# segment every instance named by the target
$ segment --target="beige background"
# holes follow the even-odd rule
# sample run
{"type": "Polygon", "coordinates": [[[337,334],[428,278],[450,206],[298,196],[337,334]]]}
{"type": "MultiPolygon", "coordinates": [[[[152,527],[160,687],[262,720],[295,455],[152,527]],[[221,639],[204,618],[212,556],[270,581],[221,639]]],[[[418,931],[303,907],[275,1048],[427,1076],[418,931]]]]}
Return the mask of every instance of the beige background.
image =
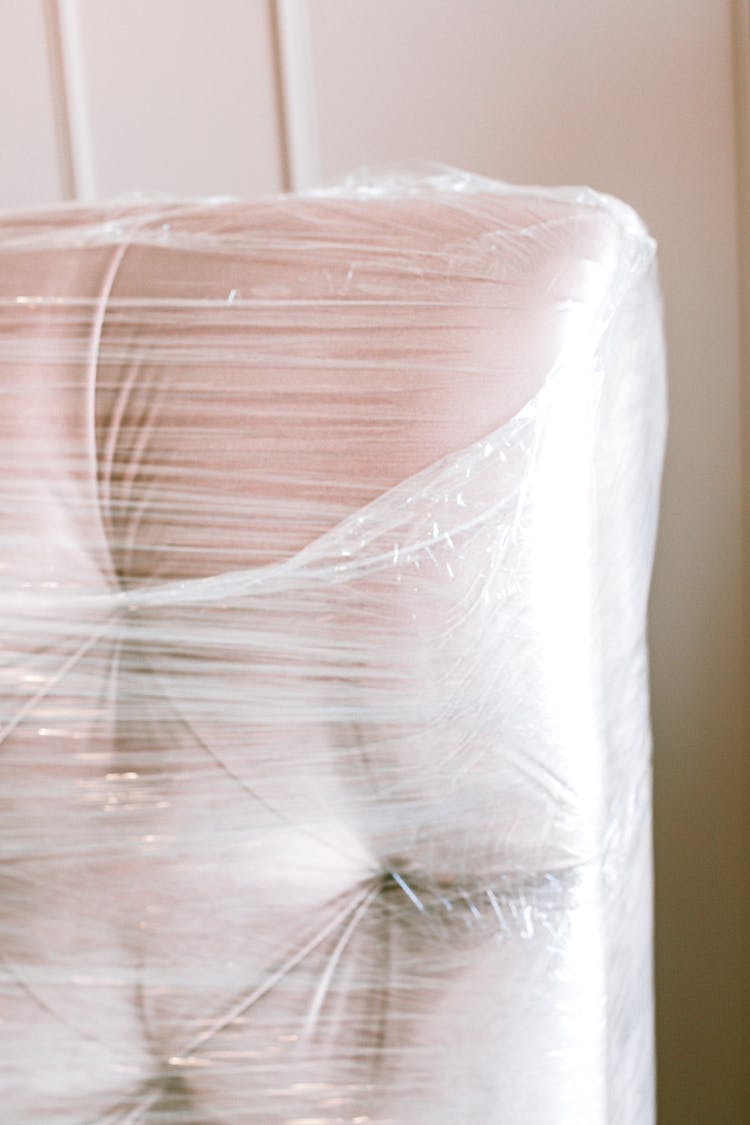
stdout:
{"type": "Polygon", "coordinates": [[[316,183],[360,164],[411,158],[435,159],[508,180],[541,183],[584,182],[627,199],[643,214],[660,243],[671,372],[671,425],[659,553],[652,600],[653,703],[656,744],[657,970],[661,1125],[736,1125],[750,1118],[746,974],[747,920],[741,900],[750,881],[746,848],[750,554],[747,460],[745,466],[743,555],[743,447],[750,432],[750,252],[750,174],[750,4],[743,0],[117,0],[0,0],[0,205],[35,204],[66,198],[99,198],[135,190],[246,195],[316,183]]]}

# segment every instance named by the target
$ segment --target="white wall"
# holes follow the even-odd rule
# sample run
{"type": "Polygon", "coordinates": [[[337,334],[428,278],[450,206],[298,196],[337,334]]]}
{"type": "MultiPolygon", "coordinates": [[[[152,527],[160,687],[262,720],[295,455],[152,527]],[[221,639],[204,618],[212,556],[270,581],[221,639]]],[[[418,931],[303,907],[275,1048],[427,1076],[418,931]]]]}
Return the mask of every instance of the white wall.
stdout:
{"type": "MultiPolygon", "coordinates": [[[[744,0],[295,0],[0,0],[0,203],[11,206],[69,197],[101,197],[138,189],[186,193],[254,193],[313,183],[361,164],[416,157],[436,159],[517,182],[584,182],[626,198],[640,210],[660,242],[671,373],[671,426],[660,545],[652,602],[656,804],[658,1010],[661,1125],[738,1125],[749,1102],[744,948],[748,922],[740,901],[750,881],[745,841],[748,729],[748,621],[750,530],[743,560],[741,319],[738,246],[750,247],[750,7],[744,0]]],[[[746,368],[744,441],[750,431],[750,379],[746,368]]],[[[750,317],[745,304],[745,356],[750,357],[750,317]]]]}

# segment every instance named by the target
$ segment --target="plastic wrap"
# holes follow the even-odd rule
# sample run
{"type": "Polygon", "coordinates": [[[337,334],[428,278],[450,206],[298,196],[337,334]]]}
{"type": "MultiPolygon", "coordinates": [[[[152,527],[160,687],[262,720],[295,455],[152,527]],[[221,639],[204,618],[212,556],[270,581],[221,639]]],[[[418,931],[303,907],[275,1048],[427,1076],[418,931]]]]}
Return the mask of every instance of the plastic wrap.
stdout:
{"type": "Polygon", "coordinates": [[[2,630],[0,1071],[5,1120],[14,1125],[325,1125],[644,1125],[653,1120],[649,714],[645,625],[665,421],[662,339],[653,243],[629,207],[585,189],[518,189],[453,172],[410,175],[399,170],[305,196],[255,200],[139,201],[0,215],[0,623],[2,630]]]}

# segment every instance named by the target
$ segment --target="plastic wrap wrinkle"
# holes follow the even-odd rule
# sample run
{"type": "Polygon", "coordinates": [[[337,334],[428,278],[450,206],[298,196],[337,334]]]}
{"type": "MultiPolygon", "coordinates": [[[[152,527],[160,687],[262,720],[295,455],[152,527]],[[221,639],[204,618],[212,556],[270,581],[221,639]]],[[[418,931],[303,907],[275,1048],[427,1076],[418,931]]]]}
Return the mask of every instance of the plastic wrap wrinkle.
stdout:
{"type": "Polygon", "coordinates": [[[654,1120],[651,953],[650,738],[645,620],[656,523],[665,416],[661,317],[653,243],[629,207],[587,189],[522,189],[443,169],[393,170],[354,177],[317,193],[255,200],[133,200],[0,215],[2,698],[0,757],[3,781],[0,997],[0,1063],[7,1120],[18,1125],[307,1125],[338,1122],[377,1125],[646,1125],[654,1120]]]}

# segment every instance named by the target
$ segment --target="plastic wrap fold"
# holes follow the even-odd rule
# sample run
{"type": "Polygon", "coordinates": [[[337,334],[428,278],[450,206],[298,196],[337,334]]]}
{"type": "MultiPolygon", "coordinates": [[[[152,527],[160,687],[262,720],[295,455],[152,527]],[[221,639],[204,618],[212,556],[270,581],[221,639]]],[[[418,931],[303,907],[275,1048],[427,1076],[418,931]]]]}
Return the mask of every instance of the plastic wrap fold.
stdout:
{"type": "Polygon", "coordinates": [[[454,173],[392,173],[311,194],[257,200],[139,201],[0,215],[0,531],[1,723],[0,1064],[4,1120],[13,1125],[387,1125],[644,1125],[653,1120],[649,724],[645,625],[665,420],[661,321],[652,242],[629,207],[585,189],[518,189],[454,173]]]}

